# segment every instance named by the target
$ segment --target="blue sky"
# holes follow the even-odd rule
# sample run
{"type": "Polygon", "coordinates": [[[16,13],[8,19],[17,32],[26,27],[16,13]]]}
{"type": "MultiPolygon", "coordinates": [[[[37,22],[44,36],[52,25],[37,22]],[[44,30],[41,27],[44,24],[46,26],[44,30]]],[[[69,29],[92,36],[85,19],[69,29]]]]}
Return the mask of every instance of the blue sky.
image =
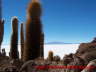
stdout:
{"type": "MultiPolygon", "coordinates": [[[[58,42],[73,43],[78,43],[91,41],[96,35],[96,0],[39,0],[41,1],[43,13],[42,14],[42,20],[43,28],[45,35],[45,42],[52,42],[56,41],[56,42],[60,41],[58,42]]],[[[12,30],[11,29],[11,19],[13,16],[17,16],[19,20],[19,26],[21,22],[26,22],[26,9],[28,5],[28,3],[32,0],[2,0],[3,2],[3,8],[2,6],[3,12],[3,20],[4,18],[6,22],[5,23],[5,31],[4,40],[3,44],[10,44],[10,39],[12,30]]],[[[20,26],[19,27],[20,29],[20,26]]]]}

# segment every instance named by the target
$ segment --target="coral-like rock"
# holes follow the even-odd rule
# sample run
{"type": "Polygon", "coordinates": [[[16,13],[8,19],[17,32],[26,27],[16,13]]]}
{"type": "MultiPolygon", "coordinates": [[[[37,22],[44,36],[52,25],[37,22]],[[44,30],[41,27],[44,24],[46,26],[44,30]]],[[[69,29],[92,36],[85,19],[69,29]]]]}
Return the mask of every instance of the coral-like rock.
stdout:
{"type": "Polygon", "coordinates": [[[89,62],[90,61],[96,59],[96,43],[82,43],[79,47],[79,48],[76,53],[77,56],[83,59],[86,63],[87,65],[89,62]]]}

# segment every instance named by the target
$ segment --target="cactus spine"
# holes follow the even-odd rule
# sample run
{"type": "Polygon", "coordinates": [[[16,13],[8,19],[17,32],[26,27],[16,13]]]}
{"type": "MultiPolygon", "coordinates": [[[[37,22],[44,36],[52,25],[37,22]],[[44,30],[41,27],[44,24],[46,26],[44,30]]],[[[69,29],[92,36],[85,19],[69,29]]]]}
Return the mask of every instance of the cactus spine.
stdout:
{"type": "Polygon", "coordinates": [[[18,20],[15,16],[12,20],[12,30],[11,43],[10,53],[8,54],[10,54],[10,58],[13,59],[18,59],[19,58],[18,45],[18,20]]]}
{"type": "Polygon", "coordinates": [[[22,30],[24,30],[23,26],[24,27],[22,22],[21,26],[20,37],[21,41],[20,39],[21,43],[21,60],[23,60],[23,56],[24,48],[24,31],[22,30]]]}
{"type": "Polygon", "coordinates": [[[41,15],[41,8],[40,4],[38,0],[32,0],[32,1],[29,5],[27,12],[29,12],[26,14],[28,14],[26,26],[26,35],[25,39],[24,54],[24,61],[32,60],[37,58],[40,57],[40,42],[41,40],[40,39],[42,30],[40,29],[42,29],[40,17],[41,15]]]}

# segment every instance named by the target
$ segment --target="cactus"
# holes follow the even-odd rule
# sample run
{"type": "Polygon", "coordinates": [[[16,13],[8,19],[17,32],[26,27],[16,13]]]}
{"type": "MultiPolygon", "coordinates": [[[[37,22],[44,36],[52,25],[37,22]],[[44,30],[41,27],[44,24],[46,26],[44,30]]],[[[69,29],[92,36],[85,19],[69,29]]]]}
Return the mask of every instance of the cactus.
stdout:
{"type": "Polygon", "coordinates": [[[44,33],[42,33],[41,36],[41,40],[40,51],[40,57],[43,58],[44,58],[44,33]]]}
{"type": "Polygon", "coordinates": [[[2,50],[2,56],[6,56],[6,52],[4,47],[2,50]]]}
{"type": "Polygon", "coordinates": [[[0,22],[2,19],[2,1],[4,0],[0,0],[0,22]]]}
{"type": "Polygon", "coordinates": [[[26,25],[26,34],[25,38],[24,51],[24,61],[33,60],[40,57],[40,38],[41,40],[40,36],[41,38],[42,29],[40,17],[41,15],[41,7],[39,1],[33,0],[31,1],[33,2],[30,2],[27,12],[27,17],[28,15],[26,25]]]}
{"type": "Polygon", "coordinates": [[[3,39],[4,33],[4,20],[2,21],[1,19],[0,22],[0,53],[1,51],[1,46],[3,39]]]}
{"type": "Polygon", "coordinates": [[[47,60],[48,58],[48,61],[53,61],[53,51],[49,51],[48,56],[47,60]]]}
{"type": "Polygon", "coordinates": [[[21,60],[23,60],[23,56],[24,48],[24,33],[23,29],[24,31],[23,26],[23,22],[21,25],[20,37],[21,41],[20,39],[21,43],[21,60]]]}
{"type": "Polygon", "coordinates": [[[12,31],[13,29],[11,39],[11,45],[10,52],[9,55],[10,53],[10,58],[13,59],[18,59],[19,58],[18,45],[18,20],[15,16],[12,20],[12,31]]]}

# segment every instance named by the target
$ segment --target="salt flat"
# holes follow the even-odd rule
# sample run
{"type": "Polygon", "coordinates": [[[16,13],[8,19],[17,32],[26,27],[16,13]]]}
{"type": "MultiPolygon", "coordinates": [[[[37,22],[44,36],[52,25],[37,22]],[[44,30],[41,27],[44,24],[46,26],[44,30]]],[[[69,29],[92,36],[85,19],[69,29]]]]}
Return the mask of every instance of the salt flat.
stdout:
{"type": "Polygon", "coordinates": [[[45,45],[44,48],[44,57],[46,58],[48,55],[48,53],[50,50],[54,52],[54,55],[59,55],[62,59],[64,55],[67,54],[71,53],[75,53],[78,48],[78,46],[81,44],[47,44],[49,45],[45,45]]]}
{"type": "MultiPolygon", "coordinates": [[[[79,44],[45,44],[44,47],[44,58],[47,58],[48,54],[49,51],[53,51],[54,53],[54,55],[59,55],[62,59],[64,55],[67,54],[71,53],[75,53],[78,48],[79,44]]],[[[10,47],[10,45],[2,45],[2,48],[5,48],[7,53],[7,55],[9,55],[10,47]]],[[[19,49],[19,53],[20,51],[20,45],[18,45],[19,49]]]]}

